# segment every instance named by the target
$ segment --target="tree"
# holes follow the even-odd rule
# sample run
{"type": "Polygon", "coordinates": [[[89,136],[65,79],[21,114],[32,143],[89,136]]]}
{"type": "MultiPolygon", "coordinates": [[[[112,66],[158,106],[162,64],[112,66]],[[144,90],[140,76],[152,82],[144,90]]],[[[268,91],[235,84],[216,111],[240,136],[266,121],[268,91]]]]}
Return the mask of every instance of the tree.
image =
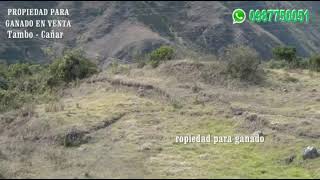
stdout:
{"type": "Polygon", "coordinates": [[[260,75],[261,69],[259,68],[260,62],[258,54],[254,49],[245,46],[241,46],[235,47],[232,46],[227,48],[224,57],[227,61],[226,72],[228,74],[233,78],[237,78],[241,80],[249,81],[254,82],[260,80],[260,75]]]}
{"type": "Polygon", "coordinates": [[[280,60],[284,60],[290,63],[294,62],[296,59],[296,48],[292,47],[277,47],[275,48],[274,48],[272,52],[274,57],[276,58],[274,59],[280,60]]]}
{"type": "Polygon", "coordinates": [[[150,63],[152,67],[157,67],[160,63],[162,61],[172,60],[174,57],[174,49],[172,47],[168,46],[162,46],[157,49],[151,52],[149,56],[150,58],[150,63]]]}
{"type": "MultiPolygon", "coordinates": [[[[88,77],[88,76],[97,72],[97,66],[93,63],[84,57],[83,55],[76,51],[71,51],[73,52],[69,52],[66,54],[61,58],[53,62],[49,67],[49,71],[52,76],[55,80],[61,80],[67,83],[77,79],[82,79],[88,77]]],[[[52,82],[52,77],[51,80],[52,82]]]]}

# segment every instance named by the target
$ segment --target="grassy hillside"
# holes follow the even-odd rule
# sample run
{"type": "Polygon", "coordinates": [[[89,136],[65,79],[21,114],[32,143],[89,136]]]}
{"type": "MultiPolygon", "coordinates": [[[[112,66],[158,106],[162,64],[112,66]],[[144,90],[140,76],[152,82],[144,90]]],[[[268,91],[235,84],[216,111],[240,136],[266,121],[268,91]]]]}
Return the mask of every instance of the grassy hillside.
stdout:
{"type": "Polygon", "coordinates": [[[7,178],[144,178],[319,178],[319,159],[302,160],[302,152],[305,147],[311,145],[320,148],[319,139],[320,96],[318,92],[320,88],[319,73],[307,70],[291,69],[271,69],[264,67],[265,79],[262,84],[251,85],[234,79],[225,79],[219,74],[208,77],[209,72],[219,72],[222,67],[219,61],[202,61],[185,59],[163,62],[156,69],[148,65],[142,68],[137,68],[137,64],[127,65],[119,64],[110,66],[104,71],[63,88],[60,92],[58,100],[26,105],[22,108],[1,114],[0,129],[0,176],[7,178]],[[198,143],[182,144],[174,142],[177,135],[203,134],[222,135],[249,135],[259,130],[264,133],[265,143],[218,144],[198,143]],[[289,157],[295,157],[292,162],[288,162],[289,157]]]}

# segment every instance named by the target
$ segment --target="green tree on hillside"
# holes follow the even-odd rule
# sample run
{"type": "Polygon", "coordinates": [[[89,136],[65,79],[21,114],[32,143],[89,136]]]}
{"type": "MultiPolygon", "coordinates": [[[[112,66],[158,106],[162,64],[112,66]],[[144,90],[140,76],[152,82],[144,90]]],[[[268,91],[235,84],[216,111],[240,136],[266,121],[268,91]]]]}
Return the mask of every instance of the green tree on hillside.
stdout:
{"type": "Polygon", "coordinates": [[[166,46],[164,45],[155,50],[151,52],[149,56],[150,58],[150,63],[153,68],[157,67],[160,63],[162,61],[172,60],[174,57],[174,53],[175,53],[173,48],[169,46],[166,46]]]}
{"type": "Polygon", "coordinates": [[[296,48],[292,47],[277,47],[272,50],[272,51],[274,58],[278,60],[284,60],[290,63],[293,63],[296,59],[296,48]]]}
{"type": "Polygon", "coordinates": [[[57,60],[54,61],[49,67],[49,71],[51,75],[51,81],[55,80],[59,81],[70,82],[77,79],[82,79],[88,77],[88,76],[97,72],[97,66],[93,63],[87,59],[80,53],[76,51],[71,51],[73,52],[69,52],[61,58],[57,60]]]}
{"type": "Polygon", "coordinates": [[[261,70],[260,66],[261,62],[260,62],[258,54],[254,49],[244,46],[234,47],[232,46],[227,48],[223,58],[227,61],[226,72],[229,75],[233,78],[237,78],[241,80],[254,82],[257,83],[260,79],[261,81],[261,70]]]}

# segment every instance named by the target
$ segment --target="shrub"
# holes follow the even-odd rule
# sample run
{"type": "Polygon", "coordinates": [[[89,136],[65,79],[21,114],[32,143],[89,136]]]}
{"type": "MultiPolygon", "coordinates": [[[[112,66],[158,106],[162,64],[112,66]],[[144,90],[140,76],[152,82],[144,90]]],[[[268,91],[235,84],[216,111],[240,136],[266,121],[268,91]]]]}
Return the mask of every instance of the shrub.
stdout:
{"type": "Polygon", "coordinates": [[[296,57],[294,61],[290,62],[288,62],[288,67],[291,68],[295,69],[298,68],[303,69],[308,68],[309,64],[308,66],[309,63],[308,60],[306,60],[300,57],[296,57]]]}
{"type": "Polygon", "coordinates": [[[62,82],[60,81],[55,77],[52,76],[48,77],[48,78],[46,82],[46,85],[51,89],[52,89],[57,86],[62,82]]]}
{"type": "Polygon", "coordinates": [[[267,67],[274,69],[289,68],[298,68],[305,69],[309,67],[309,61],[305,59],[300,57],[296,57],[295,60],[290,62],[285,60],[273,60],[275,59],[270,60],[267,64],[267,67]]]}
{"type": "MultiPolygon", "coordinates": [[[[10,78],[9,89],[14,89],[21,92],[34,93],[38,94],[44,92],[47,88],[48,87],[46,83],[49,77],[48,69],[46,67],[38,65],[28,65],[28,69],[27,73],[22,76],[16,77],[15,77],[11,74],[10,78]]],[[[15,64],[19,66],[21,64],[15,64]]],[[[20,72],[19,71],[15,71],[18,72],[20,72]]],[[[20,73],[21,74],[22,70],[20,73]]]]}
{"type": "Polygon", "coordinates": [[[21,106],[25,101],[24,97],[18,92],[16,91],[12,91],[0,90],[0,111],[3,111],[12,108],[17,108],[21,106]]]}
{"type": "Polygon", "coordinates": [[[277,47],[272,50],[272,51],[274,58],[278,60],[284,60],[290,63],[295,61],[296,59],[296,48],[292,47],[277,47]]]}
{"type": "Polygon", "coordinates": [[[59,88],[60,83],[69,82],[87,77],[97,71],[97,66],[84,58],[80,53],[74,51],[65,54],[62,58],[49,65],[44,65],[21,63],[14,64],[7,66],[0,63],[0,111],[4,111],[20,107],[26,103],[31,103],[40,100],[48,100],[54,96],[53,87],[59,88]]]}
{"type": "Polygon", "coordinates": [[[172,60],[174,57],[174,49],[172,47],[166,46],[162,46],[157,49],[151,52],[149,56],[150,60],[149,62],[152,67],[157,67],[160,63],[162,61],[172,60]]]}
{"type": "Polygon", "coordinates": [[[243,46],[239,46],[237,47],[228,47],[224,56],[224,58],[227,60],[227,64],[225,72],[233,78],[237,78],[241,80],[256,82],[261,79],[261,75],[262,69],[260,69],[260,61],[258,55],[258,54],[255,50],[248,47],[243,46]]]}
{"type": "Polygon", "coordinates": [[[17,108],[21,107],[24,103],[32,101],[36,101],[36,99],[41,98],[40,94],[41,96],[46,91],[47,87],[46,83],[48,76],[47,68],[41,65],[34,65],[23,63],[16,63],[18,64],[13,64],[4,69],[2,65],[1,71],[2,73],[0,76],[0,111],[5,111],[13,108],[17,108]]]}
{"type": "MultiPolygon", "coordinates": [[[[62,57],[62,58],[55,61],[49,66],[49,71],[52,77],[50,81],[54,81],[52,80],[59,81],[70,82],[77,79],[82,79],[87,77],[97,72],[97,66],[93,63],[91,62],[82,55],[79,53],[75,51],[68,53],[62,57]]],[[[55,84],[52,82],[47,82],[50,84],[55,84]]]]}
{"type": "Polygon", "coordinates": [[[18,78],[23,77],[27,75],[31,75],[32,74],[29,68],[30,65],[25,63],[16,63],[18,64],[13,64],[8,67],[8,76],[11,78],[18,78]]]}
{"type": "Polygon", "coordinates": [[[320,71],[320,54],[316,55],[314,55],[310,57],[309,61],[309,65],[310,69],[316,71],[320,71]]]}
{"type": "Polygon", "coordinates": [[[150,60],[149,63],[151,66],[151,67],[155,68],[159,66],[160,62],[159,60],[150,60]]]}

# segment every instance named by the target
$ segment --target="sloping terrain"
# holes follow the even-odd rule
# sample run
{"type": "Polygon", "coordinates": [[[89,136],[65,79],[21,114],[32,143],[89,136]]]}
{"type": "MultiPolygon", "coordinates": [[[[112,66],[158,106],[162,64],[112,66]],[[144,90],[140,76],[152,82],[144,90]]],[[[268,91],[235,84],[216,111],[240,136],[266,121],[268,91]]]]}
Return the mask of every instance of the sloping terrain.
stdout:
{"type": "Polygon", "coordinates": [[[5,33],[4,23],[0,25],[1,33],[0,58],[13,62],[24,60],[43,62],[49,61],[44,49],[51,48],[59,53],[65,48],[82,48],[87,50],[87,54],[90,58],[94,58],[103,63],[110,58],[118,58],[125,62],[131,62],[138,56],[154,49],[163,44],[171,44],[179,47],[180,51],[199,54],[219,54],[227,45],[238,43],[249,45],[258,51],[262,56],[267,58],[271,56],[270,48],[280,45],[290,45],[296,47],[299,55],[305,56],[319,51],[319,32],[317,28],[318,21],[315,7],[319,6],[319,2],[217,2],[191,2],[175,1],[149,2],[70,2],[38,2],[34,3],[20,2],[1,2],[0,19],[3,23],[6,18],[7,8],[68,8],[70,12],[70,17],[50,17],[58,19],[71,19],[73,28],[64,29],[65,38],[61,40],[45,40],[41,39],[25,40],[8,40],[5,33]],[[239,25],[232,25],[231,12],[236,8],[242,8],[246,10],[260,8],[284,8],[307,9],[311,12],[312,16],[309,24],[271,24],[259,25],[247,23],[239,25]]]}
{"type": "Polygon", "coordinates": [[[320,90],[319,73],[296,70],[266,70],[267,78],[263,84],[254,86],[233,85],[229,87],[221,82],[208,81],[204,76],[205,68],[211,66],[213,71],[218,71],[219,65],[214,62],[198,62],[190,60],[179,60],[164,63],[154,70],[147,66],[142,69],[135,68],[135,65],[123,65],[103,72],[62,91],[60,100],[46,104],[30,105],[16,111],[12,111],[1,115],[0,128],[0,176],[7,178],[175,178],[320,178],[319,159],[303,160],[301,156],[304,148],[311,145],[319,148],[320,103],[319,88],[320,90]],[[216,144],[202,143],[179,144],[174,141],[177,135],[208,134],[225,136],[232,135],[249,135],[260,130],[265,136],[265,143],[216,144]]]}

